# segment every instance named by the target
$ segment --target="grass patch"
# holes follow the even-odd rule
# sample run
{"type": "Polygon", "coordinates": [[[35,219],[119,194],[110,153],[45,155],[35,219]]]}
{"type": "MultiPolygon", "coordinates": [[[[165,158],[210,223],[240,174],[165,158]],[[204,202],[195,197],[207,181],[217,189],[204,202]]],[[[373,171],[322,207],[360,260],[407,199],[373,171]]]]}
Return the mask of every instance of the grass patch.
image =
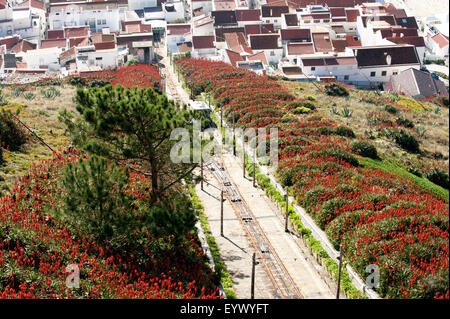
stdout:
{"type": "Polygon", "coordinates": [[[361,157],[359,160],[360,165],[364,167],[366,166],[383,170],[388,172],[397,174],[402,175],[409,179],[412,179],[417,185],[433,194],[438,196],[448,201],[449,199],[449,190],[445,189],[441,186],[437,185],[425,178],[417,176],[393,164],[385,162],[381,160],[376,160],[365,157],[361,157]]]}

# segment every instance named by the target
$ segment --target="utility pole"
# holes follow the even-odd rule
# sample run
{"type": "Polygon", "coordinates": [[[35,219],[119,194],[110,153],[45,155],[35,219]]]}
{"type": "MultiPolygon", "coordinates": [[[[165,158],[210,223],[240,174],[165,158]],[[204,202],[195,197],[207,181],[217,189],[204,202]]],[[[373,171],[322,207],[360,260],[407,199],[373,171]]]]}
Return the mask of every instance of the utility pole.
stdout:
{"type": "Polygon", "coordinates": [[[288,201],[289,191],[289,187],[286,187],[285,202],[285,215],[286,213],[285,220],[285,232],[289,232],[288,227],[289,214],[288,207],[288,201]]]}
{"type": "Polygon", "coordinates": [[[253,187],[256,187],[256,172],[255,174],[256,166],[256,147],[254,151],[253,162],[253,169],[252,173],[253,177],[253,187]]]}
{"type": "Polygon", "coordinates": [[[337,288],[336,299],[339,299],[340,291],[341,273],[343,260],[342,255],[342,249],[340,245],[339,247],[339,260],[338,277],[337,288]]]}
{"type": "Polygon", "coordinates": [[[254,295],[255,281],[255,266],[259,263],[256,260],[256,254],[254,251],[252,258],[252,267],[251,284],[251,299],[254,299],[254,295]]]}
{"type": "Polygon", "coordinates": [[[203,192],[203,164],[202,153],[201,156],[200,160],[201,174],[201,189],[203,192]]]}
{"type": "Polygon", "coordinates": [[[220,126],[222,129],[223,125],[223,106],[220,106],[220,126]]]}
{"type": "Polygon", "coordinates": [[[236,156],[236,146],[235,131],[235,121],[234,112],[233,115],[233,156],[236,156]]]}
{"type": "Polygon", "coordinates": [[[224,199],[224,193],[222,188],[221,193],[221,223],[220,230],[222,238],[224,236],[223,231],[223,215],[224,211],[223,207],[224,199]]]}
{"type": "Polygon", "coordinates": [[[243,160],[243,178],[245,178],[246,163],[245,162],[245,138],[243,134],[242,139],[242,144],[243,160]]]}

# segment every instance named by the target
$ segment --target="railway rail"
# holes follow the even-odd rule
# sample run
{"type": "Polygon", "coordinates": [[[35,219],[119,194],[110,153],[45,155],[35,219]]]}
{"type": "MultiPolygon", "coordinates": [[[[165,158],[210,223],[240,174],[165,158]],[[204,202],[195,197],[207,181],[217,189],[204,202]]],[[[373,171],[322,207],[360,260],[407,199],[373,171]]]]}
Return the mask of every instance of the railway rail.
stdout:
{"type": "Polygon", "coordinates": [[[210,160],[203,165],[211,171],[222,187],[225,196],[230,202],[237,216],[240,220],[255,250],[259,260],[263,265],[276,291],[277,298],[290,299],[303,299],[304,297],[294,281],[259,224],[251,210],[241,195],[225,168],[214,160],[210,160]]]}

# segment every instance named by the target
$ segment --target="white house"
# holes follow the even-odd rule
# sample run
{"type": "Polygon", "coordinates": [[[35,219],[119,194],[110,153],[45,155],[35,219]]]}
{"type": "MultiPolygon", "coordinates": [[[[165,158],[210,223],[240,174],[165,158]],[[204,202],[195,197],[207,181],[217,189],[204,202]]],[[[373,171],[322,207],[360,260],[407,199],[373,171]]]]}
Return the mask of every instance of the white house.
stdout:
{"type": "Polygon", "coordinates": [[[191,26],[190,24],[168,24],[167,26],[166,43],[167,49],[172,52],[178,52],[178,44],[192,41],[191,26]]]}
{"type": "Polygon", "coordinates": [[[356,58],[359,71],[363,78],[361,82],[356,84],[363,86],[371,86],[373,87],[390,81],[392,75],[396,75],[400,72],[410,68],[420,69],[420,59],[417,53],[415,46],[411,45],[393,45],[389,46],[355,47],[351,48],[356,58]]]}
{"type": "Polygon", "coordinates": [[[214,21],[211,17],[207,16],[202,16],[204,17],[200,17],[194,18],[194,19],[192,23],[192,31],[193,35],[198,36],[209,36],[214,35],[214,21]]]}
{"type": "Polygon", "coordinates": [[[31,7],[24,7],[18,6],[13,8],[12,9],[8,1],[4,4],[0,4],[0,37],[16,34],[20,35],[23,38],[32,39],[36,39],[36,42],[40,38],[43,33],[43,29],[41,27],[43,23],[41,15],[33,14],[31,7]]]}
{"type": "Polygon", "coordinates": [[[78,70],[90,69],[94,66],[98,67],[102,69],[114,67],[118,65],[118,50],[114,43],[108,45],[103,45],[96,48],[96,46],[89,46],[76,48],[77,53],[76,56],[76,64],[78,70]]]}
{"type": "Polygon", "coordinates": [[[37,49],[33,50],[29,50],[23,54],[23,62],[27,63],[27,68],[30,69],[50,68],[59,69],[59,56],[63,50],[57,47],[50,47],[52,48],[37,49]]]}
{"type": "Polygon", "coordinates": [[[51,3],[48,17],[49,29],[62,29],[66,26],[79,26],[88,25],[92,32],[102,32],[102,28],[108,28],[113,33],[121,30],[120,21],[119,6],[117,2],[109,1],[93,2],[89,2],[70,3],[51,3]]]}
{"type": "Polygon", "coordinates": [[[185,17],[185,11],[184,2],[180,0],[176,1],[167,2],[162,5],[165,16],[165,20],[169,23],[175,20],[184,19],[185,17]]]}
{"type": "Polygon", "coordinates": [[[212,56],[217,54],[217,50],[215,44],[215,37],[213,36],[192,36],[192,56],[195,57],[205,57],[212,56]]]}
{"type": "Polygon", "coordinates": [[[281,40],[279,34],[253,34],[249,36],[251,50],[252,49],[254,53],[264,52],[266,56],[268,61],[273,63],[278,64],[283,56],[283,49],[281,45],[281,40]]]}

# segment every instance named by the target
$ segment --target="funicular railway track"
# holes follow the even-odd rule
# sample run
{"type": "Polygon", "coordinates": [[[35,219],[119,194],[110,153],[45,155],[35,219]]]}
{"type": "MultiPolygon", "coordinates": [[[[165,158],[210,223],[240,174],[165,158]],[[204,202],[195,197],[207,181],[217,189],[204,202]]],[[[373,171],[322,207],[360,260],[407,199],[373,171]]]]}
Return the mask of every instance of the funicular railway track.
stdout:
{"type": "Polygon", "coordinates": [[[304,297],[296,285],[286,268],[259,224],[251,210],[241,195],[238,189],[233,182],[223,165],[212,160],[204,164],[207,168],[211,170],[213,174],[220,184],[224,192],[224,195],[229,201],[238,218],[243,225],[259,260],[263,265],[276,291],[277,298],[292,299],[303,299],[304,297]]]}

